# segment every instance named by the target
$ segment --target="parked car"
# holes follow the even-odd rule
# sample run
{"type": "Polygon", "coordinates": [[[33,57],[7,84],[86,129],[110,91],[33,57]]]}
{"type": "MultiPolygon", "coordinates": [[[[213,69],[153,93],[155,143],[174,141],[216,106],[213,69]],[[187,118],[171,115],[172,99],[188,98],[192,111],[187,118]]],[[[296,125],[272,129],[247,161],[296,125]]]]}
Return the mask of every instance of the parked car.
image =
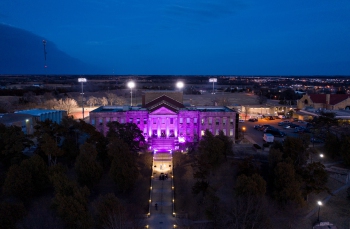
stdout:
{"type": "Polygon", "coordinates": [[[276,129],[269,129],[265,131],[265,133],[269,133],[273,135],[275,137],[283,137],[287,135],[285,133],[280,131],[276,129]]]}
{"type": "Polygon", "coordinates": [[[273,143],[274,139],[274,136],[272,134],[266,133],[263,135],[263,140],[267,143],[273,143]]]}
{"type": "Polygon", "coordinates": [[[245,121],[243,119],[239,119],[239,122],[242,123],[245,121]]]}
{"type": "Polygon", "coordinates": [[[251,118],[247,121],[253,122],[257,122],[259,120],[256,118],[251,118]]]}
{"type": "Polygon", "coordinates": [[[279,121],[278,126],[282,126],[292,123],[290,121],[286,120],[284,121],[280,122],[279,121]]]}
{"type": "Polygon", "coordinates": [[[319,138],[315,138],[313,137],[309,140],[313,143],[324,143],[324,140],[323,140],[319,138]]]}
{"type": "Polygon", "coordinates": [[[256,125],[255,124],[254,129],[258,130],[263,126],[261,125],[256,125]]]}

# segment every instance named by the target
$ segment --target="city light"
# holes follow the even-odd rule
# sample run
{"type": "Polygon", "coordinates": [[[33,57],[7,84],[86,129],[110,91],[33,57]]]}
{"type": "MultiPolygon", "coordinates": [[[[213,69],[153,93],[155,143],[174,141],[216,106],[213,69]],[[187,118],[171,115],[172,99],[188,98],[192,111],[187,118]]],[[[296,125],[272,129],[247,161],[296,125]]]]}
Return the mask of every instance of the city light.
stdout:
{"type": "Polygon", "coordinates": [[[176,87],[181,90],[184,86],[184,83],[182,81],[178,81],[180,82],[177,82],[176,87]]]}

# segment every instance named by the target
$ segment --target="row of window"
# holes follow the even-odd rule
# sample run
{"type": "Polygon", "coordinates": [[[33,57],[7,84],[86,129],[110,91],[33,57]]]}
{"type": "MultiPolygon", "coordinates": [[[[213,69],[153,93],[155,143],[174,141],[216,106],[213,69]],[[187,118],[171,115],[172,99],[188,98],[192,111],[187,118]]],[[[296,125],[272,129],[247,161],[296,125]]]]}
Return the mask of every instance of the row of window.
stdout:
{"type": "MultiPolygon", "coordinates": [[[[106,118],[106,123],[110,122],[111,121],[118,121],[121,123],[125,123],[125,119],[123,118],[113,118],[106,118]]],[[[221,119],[223,125],[226,125],[228,118],[224,117],[224,118],[215,118],[215,123],[216,125],[220,125],[220,119],[221,119]]],[[[213,117],[209,117],[207,120],[208,121],[207,124],[212,125],[213,119],[213,117]]],[[[201,119],[201,123],[202,125],[206,124],[206,120],[207,119],[203,118],[201,119]]],[[[170,117],[169,121],[170,125],[174,123],[174,119],[170,117]]],[[[186,118],[186,123],[189,124],[191,123],[191,118],[186,118]]],[[[136,124],[140,124],[140,118],[136,118],[135,121],[136,124]]],[[[197,125],[197,118],[193,118],[193,121],[194,125],[197,125]]],[[[161,118],[161,123],[164,124],[165,124],[165,122],[166,118],[161,118]]],[[[156,124],[158,118],[153,118],[153,124],[156,124]]],[[[179,124],[183,124],[183,118],[179,118],[179,124]]],[[[147,118],[144,118],[143,120],[143,124],[147,124],[147,118]]],[[[99,118],[99,123],[102,124],[103,122],[103,118],[99,118]]],[[[133,124],[134,120],[135,119],[131,118],[128,121],[133,124]]],[[[95,125],[95,119],[92,119],[91,122],[92,125],[95,125]]],[[[233,125],[233,118],[230,119],[230,125],[233,125]]]]}

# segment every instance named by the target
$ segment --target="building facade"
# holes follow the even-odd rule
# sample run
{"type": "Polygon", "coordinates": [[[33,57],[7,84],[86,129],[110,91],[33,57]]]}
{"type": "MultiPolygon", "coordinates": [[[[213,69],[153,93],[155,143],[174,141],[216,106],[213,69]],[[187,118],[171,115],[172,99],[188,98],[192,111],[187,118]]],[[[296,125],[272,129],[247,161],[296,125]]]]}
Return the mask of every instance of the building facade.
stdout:
{"type": "Polygon", "coordinates": [[[113,121],[117,121],[121,123],[131,122],[136,124],[143,133],[146,140],[153,149],[178,149],[182,143],[194,143],[199,141],[204,134],[205,130],[208,130],[215,135],[219,135],[219,131],[223,131],[224,134],[234,140],[236,136],[237,121],[238,119],[234,110],[227,107],[207,106],[192,106],[184,107],[182,99],[182,92],[169,91],[157,92],[148,91],[150,92],[144,92],[142,100],[142,106],[103,106],[90,112],[90,123],[99,131],[106,135],[108,130],[107,123],[113,121]]]}
{"type": "Polygon", "coordinates": [[[299,109],[303,109],[307,107],[310,107],[316,109],[337,110],[350,110],[350,95],[346,94],[309,94],[311,95],[305,94],[297,103],[297,108],[299,109]]]}

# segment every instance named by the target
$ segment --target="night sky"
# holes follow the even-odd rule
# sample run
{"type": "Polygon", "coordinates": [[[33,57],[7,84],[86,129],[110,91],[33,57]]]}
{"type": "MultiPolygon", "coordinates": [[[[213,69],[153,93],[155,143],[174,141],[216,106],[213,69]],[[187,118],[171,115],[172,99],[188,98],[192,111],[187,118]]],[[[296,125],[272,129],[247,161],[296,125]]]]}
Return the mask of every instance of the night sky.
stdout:
{"type": "MultiPolygon", "coordinates": [[[[11,62],[1,65],[0,74],[17,73],[42,73],[44,57],[42,39],[47,40],[47,72],[51,74],[73,73],[86,74],[111,74],[208,75],[350,75],[350,0],[296,0],[292,1],[270,0],[149,0],[62,0],[58,1],[50,0],[0,0],[0,24],[23,32],[19,40],[6,39],[1,46],[7,57],[2,57],[4,62],[11,62]],[[63,67],[65,62],[79,62],[74,70],[63,67]],[[18,51],[23,52],[27,51],[26,55],[12,56],[18,51]],[[21,44],[25,39],[28,44],[24,51],[21,44]],[[58,61],[57,55],[67,55],[58,61]],[[59,62],[63,65],[58,67],[54,62],[59,62]],[[82,63],[92,66],[91,70],[82,63]],[[22,64],[30,61],[34,64],[22,64]],[[28,33],[34,37],[27,38],[28,33]]],[[[5,32],[0,32],[0,38],[6,36],[5,32]]],[[[13,36],[11,32],[6,32],[8,37],[13,36]]]]}

